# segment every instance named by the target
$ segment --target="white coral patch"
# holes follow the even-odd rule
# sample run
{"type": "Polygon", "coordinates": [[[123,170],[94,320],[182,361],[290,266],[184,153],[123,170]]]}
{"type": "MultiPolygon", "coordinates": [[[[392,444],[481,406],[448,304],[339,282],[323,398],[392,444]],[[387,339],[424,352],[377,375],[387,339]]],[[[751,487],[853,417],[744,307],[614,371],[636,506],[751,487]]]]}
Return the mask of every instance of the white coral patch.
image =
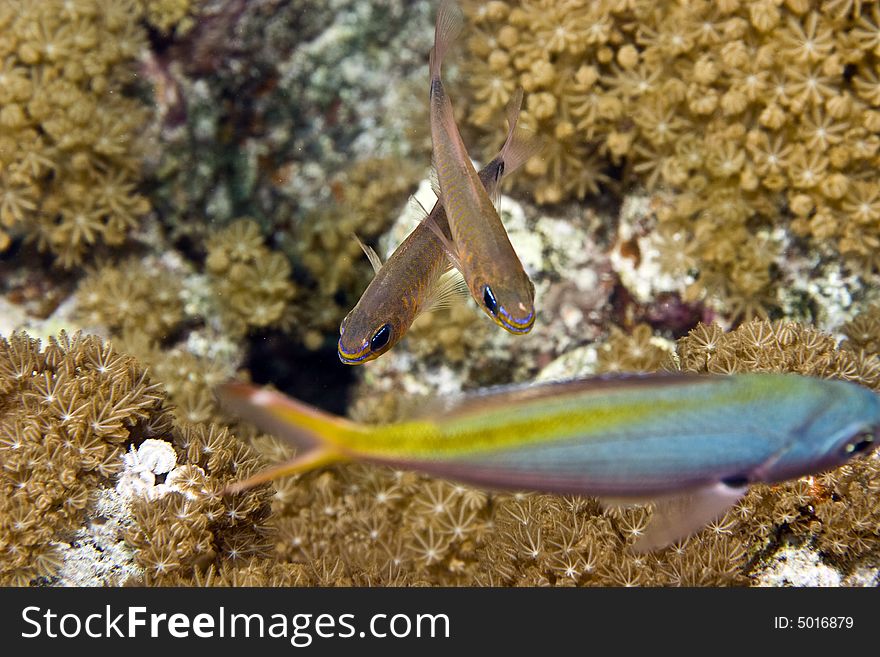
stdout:
{"type": "Polygon", "coordinates": [[[127,469],[121,473],[118,479],[116,489],[119,494],[125,497],[141,497],[149,494],[149,492],[155,485],[155,475],[147,469],[139,468],[127,469]]]}
{"type": "Polygon", "coordinates": [[[147,439],[140,446],[137,451],[138,457],[140,464],[156,475],[169,473],[175,466],[177,458],[176,452],[171,444],[166,441],[155,439],[147,439]]]}
{"type": "Polygon", "coordinates": [[[805,547],[786,546],[778,551],[766,561],[764,567],[755,573],[756,586],[777,587],[781,586],[808,587],[836,587],[841,585],[841,573],[822,561],[818,553],[805,547]]]}
{"type": "Polygon", "coordinates": [[[663,292],[683,293],[686,287],[693,282],[693,277],[687,274],[674,275],[665,271],[661,265],[661,250],[658,246],[659,236],[652,231],[645,235],[640,235],[636,224],[642,218],[651,214],[649,197],[627,197],[621,210],[616,244],[610,255],[612,266],[626,289],[641,303],[649,303],[659,294],[663,292]],[[622,246],[634,240],[638,244],[639,258],[634,259],[623,252],[622,246]]]}
{"type": "Polygon", "coordinates": [[[132,446],[129,451],[122,457],[124,468],[118,477],[116,489],[122,495],[126,497],[145,496],[151,498],[159,498],[171,489],[165,484],[156,485],[156,476],[171,472],[176,466],[177,455],[171,443],[162,440],[148,439],[143,442],[137,450],[132,446]]]}

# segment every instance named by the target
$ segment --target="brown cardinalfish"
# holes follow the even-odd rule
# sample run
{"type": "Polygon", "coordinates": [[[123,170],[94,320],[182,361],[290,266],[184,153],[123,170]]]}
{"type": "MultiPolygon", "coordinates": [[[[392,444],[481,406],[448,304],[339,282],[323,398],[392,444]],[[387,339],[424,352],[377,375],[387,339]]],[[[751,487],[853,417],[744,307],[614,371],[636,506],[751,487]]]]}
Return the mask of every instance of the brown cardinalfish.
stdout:
{"type": "MultiPolygon", "coordinates": [[[[375,276],[355,306],[341,323],[337,354],[343,363],[353,365],[364,363],[376,358],[391,349],[403,336],[419,314],[445,306],[453,298],[462,293],[462,280],[458,270],[449,270],[453,264],[447,256],[452,237],[444,208],[438,200],[429,214],[419,205],[423,218],[383,265],[372,249],[361,244],[375,270],[375,276]]],[[[516,129],[522,98],[522,90],[518,88],[507,105],[508,135],[500,151],[478,174],[479,184],[490,194],[496,194],[504,177],[513,172],[538,150],[539,144],[533,136],[516,129]]]]}
{"type": "Polygon", "coordinates": [[[495,205],[471,162],[455,121],[452,105],[441,80],[441,63],[450,45],[462,30],[462,15],[455,2],[444,0],[439,7],[436,20],[434,45],[430,54],[430,119],[433,147],[433,159],[439,185],[440,200],[444,207],[452,239],[444,242],[455,265],[461,272],[473,297],[481,308],[498,324],[510,332],[520,334],[530,331],[535,321],[534,288],[510,242],[495,205]]]}

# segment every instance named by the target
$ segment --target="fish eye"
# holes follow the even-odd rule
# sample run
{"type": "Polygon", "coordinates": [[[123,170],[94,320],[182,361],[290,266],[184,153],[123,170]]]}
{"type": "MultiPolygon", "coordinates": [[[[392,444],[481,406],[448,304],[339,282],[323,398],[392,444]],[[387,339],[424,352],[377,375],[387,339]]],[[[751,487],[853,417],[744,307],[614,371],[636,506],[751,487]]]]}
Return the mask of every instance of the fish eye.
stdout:
{"type": "Polygon", "coordinates": [[[374,333],[370,341],[370,349],[373,351],[378,351],[387,345],[391,336],[391,329],[390,324],[385,324],[374,333]]]}
{"type": "Polygon", "coordinates": [[[852,440],[848,441],[844,447],[844,451],[847,456],[863,453],[871,449],[874,445],[875,437],[873,433],[867,432],[863,432],[854,437],[852,440]]]}
{"type": "Polygon", "coordinates": [[[484,286],[483,300],[486,307],[492,315],[497,315],[498,307],[497,301],[491,289],[488,285],[484,286]]]}

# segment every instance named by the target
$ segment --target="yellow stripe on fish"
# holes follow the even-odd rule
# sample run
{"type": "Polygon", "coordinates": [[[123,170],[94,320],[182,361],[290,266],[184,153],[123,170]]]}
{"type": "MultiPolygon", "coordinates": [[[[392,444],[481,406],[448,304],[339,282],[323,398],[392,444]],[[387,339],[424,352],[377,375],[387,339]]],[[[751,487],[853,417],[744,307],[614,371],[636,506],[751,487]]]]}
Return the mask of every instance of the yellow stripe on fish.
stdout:
{"type": "Polygon", "coordinates": [[[858,454],[875,449],[880,437],[880,396],[849,382],[776,374],[717,376],[657,374],[588,379],[495,389],[469,394],[424,418],[372,428],[324,413],[276,393],[232,383],[221,388],[220,397],[229,408],[300,449],[297,458],[233,486],[232,491],[339,460],[359,459],[419,471],[487,487],[657,502],[654,521],[636,549],[650,550],[682,538],[721,515],[741,497],[751,483],[773,483],[820,472],[843,464],[858,454]]]}

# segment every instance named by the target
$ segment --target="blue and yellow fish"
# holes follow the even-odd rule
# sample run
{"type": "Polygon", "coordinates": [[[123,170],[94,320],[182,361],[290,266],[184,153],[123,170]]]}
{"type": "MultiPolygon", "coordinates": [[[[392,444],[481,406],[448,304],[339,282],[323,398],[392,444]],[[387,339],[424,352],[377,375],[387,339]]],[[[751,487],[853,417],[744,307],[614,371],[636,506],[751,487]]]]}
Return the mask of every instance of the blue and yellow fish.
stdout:
{"type": "Polygon", "coordinates": [[[787,374],[750,374],[723,376],[655,374],[597,378],[493,389],[466,395],[421,418],[374,428],[327,414],[276,392],[235,383],[220,387],[221,400],[233,411],[299,448],[297,457],[232,486],[233,491],[338,461],[361,460],[416,470],[484,487],[596,496],[608,499],[655,503],[654,519],[633,549],[648,552],[684,538],[720,516],[743,496],[750,484],[779,482],[832,469],[877,446],[880,429],[880,396],[853,383],[787,374]]]}

